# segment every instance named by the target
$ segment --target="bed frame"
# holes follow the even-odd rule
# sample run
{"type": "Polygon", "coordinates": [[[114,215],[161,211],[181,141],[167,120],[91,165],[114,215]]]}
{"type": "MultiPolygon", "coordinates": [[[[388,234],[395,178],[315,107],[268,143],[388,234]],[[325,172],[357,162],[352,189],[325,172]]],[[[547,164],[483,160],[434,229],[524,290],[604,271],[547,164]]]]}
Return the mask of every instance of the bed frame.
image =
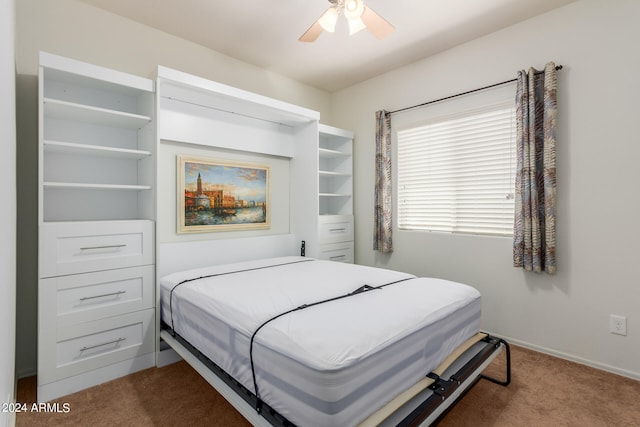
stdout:
{"type": "MultiPolygon", "coordinates": [[[[470,388],[483,378],[506,387],[510,382],[511,374],[510,349],[507,341],[484,334],[478,334],[461,346],[429,375],[362,422],[360,427],[379,426],[426,426],[436,424],[470,388]],[[506,377],[505,381],[482,375],[484,370],[502,351],[506,352],[506,377]]],[[[159,244],[157,248],[157,279],[174,272],[218,264],[224,264],[255,259],[300,254],[300,244],[293,235],[276,235],[249,238],[180,242],[159,244]]],[[[264,407],[259,413],[256,409],[256,396],[244,387],[178,335],[173,335],[169,329],[162,328],[158,318],[157,329],[160,338],[157,348],[157,366],[163,366],[183,358],[188,363],[254,426],[293,426],[269,406],[264,407]]],[[[160,291],[158,283],[157,302],[158,308],[160,291]]]]}

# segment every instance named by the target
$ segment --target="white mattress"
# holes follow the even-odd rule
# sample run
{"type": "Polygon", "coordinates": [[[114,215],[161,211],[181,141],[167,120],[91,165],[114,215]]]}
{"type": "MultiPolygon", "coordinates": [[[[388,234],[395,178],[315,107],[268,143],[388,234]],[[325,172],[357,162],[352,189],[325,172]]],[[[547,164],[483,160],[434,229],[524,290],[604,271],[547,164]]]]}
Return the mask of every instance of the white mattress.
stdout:
{"type": "Polygon", "coordinates": [[[394,284],[293,312],[270,322],[257,333],[254,343],[253,356],[260,398],[293,423],[302,426],[348,426],[357,424],[439,365],[455,348],[477,332],[480,324],[480,294],[469,286],[440,279],[418,278],[408,274],[376,268],[296,257],[283,257],[180,272],[161,278],[162,319],[184,338],[248,389],[254,391],[249,354],[250,338],[259,326],[272,317],[299,306],[347,294],[364,285],[377,286],[399,281],[394,284]],[[218,276],[189,281],[176,287],[170,303],[170,290],[181,281],[214,274],[218,276]]]}

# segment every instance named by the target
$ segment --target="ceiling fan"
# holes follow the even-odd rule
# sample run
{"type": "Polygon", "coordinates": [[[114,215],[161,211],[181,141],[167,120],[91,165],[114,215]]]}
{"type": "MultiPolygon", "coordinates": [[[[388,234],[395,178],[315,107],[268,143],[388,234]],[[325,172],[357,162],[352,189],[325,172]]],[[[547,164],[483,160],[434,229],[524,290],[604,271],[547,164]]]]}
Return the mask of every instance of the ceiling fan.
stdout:
{"type": "Polygon", "coordinates": [[[342,10],[348,22],[350,35],[354,34],[366,27],[377,39],[381,39],[393,32],[395,28],[387,21],[370,8],[364,5],[363,0],[328,0],[331,5],[321,16],[299,39],[299,41],[306,42],[314,42],[320,35],[323,31],[334,32],[339,14],[342,10]]]}

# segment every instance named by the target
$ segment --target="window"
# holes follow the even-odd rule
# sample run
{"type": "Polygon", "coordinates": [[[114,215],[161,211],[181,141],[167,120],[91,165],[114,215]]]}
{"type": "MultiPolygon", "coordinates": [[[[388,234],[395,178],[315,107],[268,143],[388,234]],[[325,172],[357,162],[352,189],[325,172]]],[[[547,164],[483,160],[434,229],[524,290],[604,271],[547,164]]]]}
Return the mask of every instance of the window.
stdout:
{"type": "Polygon", "coordinates": [[[507,236],[513,235],[515,156],[515,107],[511,96],[509,101],[432,119],[427,122],[397,131],[398,197],[398,227],[402,229],[507,236]]]}

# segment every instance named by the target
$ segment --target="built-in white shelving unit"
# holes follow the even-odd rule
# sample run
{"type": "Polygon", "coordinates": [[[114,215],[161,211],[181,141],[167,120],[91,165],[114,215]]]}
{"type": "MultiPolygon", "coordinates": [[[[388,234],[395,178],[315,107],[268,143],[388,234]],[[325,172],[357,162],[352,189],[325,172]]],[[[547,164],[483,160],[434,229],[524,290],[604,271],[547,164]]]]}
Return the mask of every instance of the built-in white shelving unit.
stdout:
{"type": "Polygon", "coordinates": [[[320,124],[319,128],[318,149],[318,251],[317,256],[323,259],[345,262],[353,262],[354,258],[353,239],[353,163],[352,159],[353,145],[353,132],[320,124]]]}
{"type": "Polygon", "coordinates": [[[47,53],[41,53],[39,84],[39,248],[38,363],[38,401],[47,401],[152,365],[155,361],[154,318],[155,290],[154,243],[155,121],[154,81],[47,53]]]}
{"type": "Polygon", "coordinates": [[[154,219],[153,199],[155,129],[154,114],[154,81],[42,52],[40,83],[40,177],[41,181],[40,208],[40,222],[81,220],[154,219]]]}
{"type": "Polygon", "coordinates": [[[353,181],[352,152],[353,136],[352,132],[332,127],[321,125],[319,131],[318,165],[319,183],[319,215],[352,215],[352,195],[353,181]]]}

